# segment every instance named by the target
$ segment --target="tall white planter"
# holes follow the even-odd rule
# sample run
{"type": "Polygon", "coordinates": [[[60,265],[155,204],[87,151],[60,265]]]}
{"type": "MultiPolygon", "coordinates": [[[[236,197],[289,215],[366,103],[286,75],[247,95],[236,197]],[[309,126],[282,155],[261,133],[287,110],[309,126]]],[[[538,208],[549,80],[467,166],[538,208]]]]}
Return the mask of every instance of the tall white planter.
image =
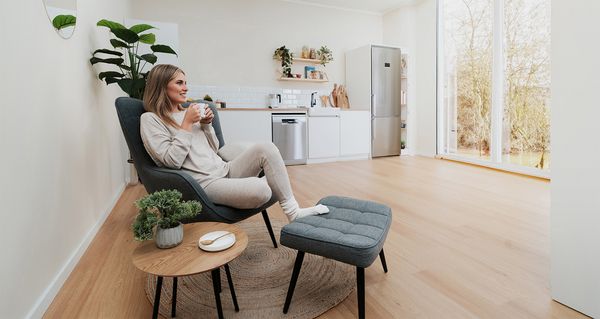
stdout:
{"type": "Polygon", "coordinates": [[[132,163],[130,164],[129,165],[129,169],[130,173],[129,180],[129,185],[137,185],[139,182],[139,180],[137,172],[133,163],[132,163]]]}

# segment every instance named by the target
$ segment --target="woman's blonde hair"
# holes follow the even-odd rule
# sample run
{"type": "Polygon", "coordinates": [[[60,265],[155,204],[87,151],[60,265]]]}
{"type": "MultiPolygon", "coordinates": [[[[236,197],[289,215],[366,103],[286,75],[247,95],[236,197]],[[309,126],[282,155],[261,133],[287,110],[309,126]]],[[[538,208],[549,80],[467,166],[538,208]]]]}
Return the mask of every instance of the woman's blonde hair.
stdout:
{"type": "Polygon", "coordinates": [[[166,124],[175,127],[180,127],[172,118],[170,115],[173,107],[167,93],[167,87],[169,82],[180,72],[185,74],[181,69],[173,65],[167,64],[160,64],[153,67],[149,72],[147,76],[146,85],[143,98],[144,106],[145,110],[154,113],[166,124]]]}

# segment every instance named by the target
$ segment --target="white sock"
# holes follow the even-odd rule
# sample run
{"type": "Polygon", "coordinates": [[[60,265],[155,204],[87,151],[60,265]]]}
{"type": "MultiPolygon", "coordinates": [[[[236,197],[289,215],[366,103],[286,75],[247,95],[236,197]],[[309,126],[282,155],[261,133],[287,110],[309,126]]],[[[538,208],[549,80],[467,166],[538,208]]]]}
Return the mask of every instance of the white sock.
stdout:
{"type": "Polygon", "coordinates": [[[304,217],[308,216],[319,215],[324,214],[329,212],[329,211],[328,207],[321,204],[315,206],[304,208],[298,208],[291,212],[286,214],[290,222],[295,220],[295,219],[304,217]]]}

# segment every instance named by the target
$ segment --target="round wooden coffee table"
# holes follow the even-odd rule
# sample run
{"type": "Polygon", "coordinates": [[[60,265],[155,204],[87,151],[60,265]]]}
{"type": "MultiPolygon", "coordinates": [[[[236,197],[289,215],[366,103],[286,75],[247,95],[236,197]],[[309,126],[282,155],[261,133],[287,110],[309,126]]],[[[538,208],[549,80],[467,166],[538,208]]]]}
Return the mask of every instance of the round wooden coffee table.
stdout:
{"type": "Polygon", "coordinates": [[[153,318],[157,318],[160,301],[163,277],[173,277],[173,293],[171,315],[175,318],[177,283],[177,277],[199,274],[207,271],[211,271],[217,309],[219,318],[223,318],[220,296],[221,287],[220,276],[220,267],[224,265],[236,312],[239,311],[228,263],[240,255],[246,249],[248,242],[247,234],[235,225],[215,222],[201,222],[184,225],[184,235],[183,242],[178,246],[168,249],[161,249],[157,248],[154,241],[143,242],[133,253],[133,262],[136,267],[144,272],[158,276],[153,311],[153,318]],[[236,242],[231,248],[218,252],[209,252],[201,250],[198,246],[198,240],[204,234],[219,230],[225,230],[235,234],[236,242]]]}

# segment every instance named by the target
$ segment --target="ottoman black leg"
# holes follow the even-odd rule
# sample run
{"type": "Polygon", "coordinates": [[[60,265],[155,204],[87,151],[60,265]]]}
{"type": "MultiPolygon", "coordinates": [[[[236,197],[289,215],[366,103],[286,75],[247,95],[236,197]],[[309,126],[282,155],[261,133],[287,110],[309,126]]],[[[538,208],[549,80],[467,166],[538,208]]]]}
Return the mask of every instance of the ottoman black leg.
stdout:
{"type": "Polygon", "coordinates": [[[158,313],[160,301],[161,291],[162,289],[163,277],[160,276],[157,278],[157,282],[155,296],[154,300],[153,313],[152,318],[155,319],[158,317],[158,313]]]}
{"type": "Polygon", "coordinates": [[[176,309],[177,291],[178,279],[177,277],[173,277],[173,285],[172,298],[172,302],[171,317],[176,317],[176,309]]]}
{"type": "Polygon", "coordinates": [[[214,292],[217,309],[218,314],[218,318],[221,319],[223,318],[223,312],[220,297],[219,285],[220,281],[220,274],[219,267],[211,271],[214,292]]]}
{"type": "Polygon", "coordinates": [[[296,258],[292,276],[288,290],[285,303],[284,306],[283,312],[285,315],[288,311],[296,284],[301,268],[303,260],[305,253],[299,250],[296,258]]]}
{"type": "Polygon", "coordinates": [[[278,247],[270,221],[269,217],[266,210],[263,210],[262,213],[263,218],[268,230],[270,236],[274,246],[274,248],[276,248],[278,247]]]}
{"type": "Polygon", "coordinates": [[[379,255],[380,257],[381,262],[385,273],[389,272],[388,271],[385,257],[383,247],[379,255]]]}
{"type": "Polygon", "coordinates": [[[365,317],[365,296],[364,275],[364,268],[360,267],[357,267],[357,286],[358,308],[358,318],[360,319],[364,319],[365,317]]]}
{"type": "Polygon", "coordinates": [[[232,279],[230,271],[228,264],[225,264],[225,269],[229,285],[234,306],[236,312],[239,312],[239,308],[236,296],[232,279]]]}

